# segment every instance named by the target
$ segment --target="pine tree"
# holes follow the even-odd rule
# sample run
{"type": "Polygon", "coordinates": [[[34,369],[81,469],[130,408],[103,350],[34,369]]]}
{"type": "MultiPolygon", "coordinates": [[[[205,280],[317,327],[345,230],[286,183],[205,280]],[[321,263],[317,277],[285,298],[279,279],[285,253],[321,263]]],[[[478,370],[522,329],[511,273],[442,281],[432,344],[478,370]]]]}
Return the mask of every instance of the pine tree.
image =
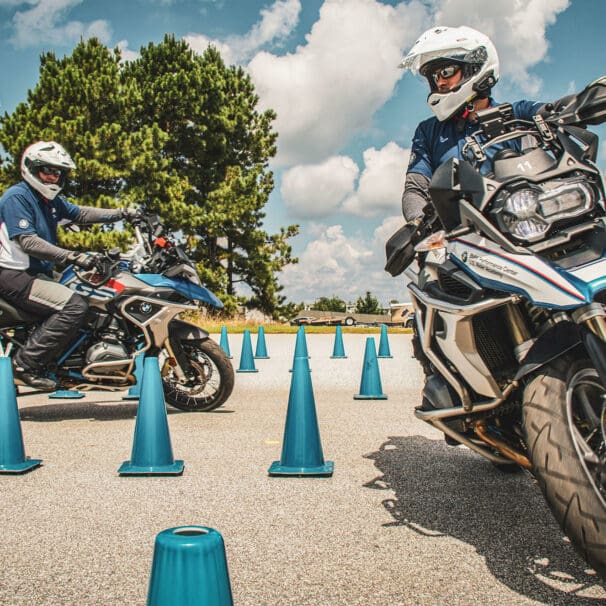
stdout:
{"type": "Polygon", "coordinates": [[[187,178],[189,186],[184,199],[187,209],[158,205],[156,209],[174,230],[181,230],[189,240],[201,277],[210,287],[234,296],[236,282],[245,282],[253,292],[253,302],[267,312],[274,312],[282,301],[276,275],[287,263],[294,262],[287,240],[298,232],[296,225],[283,228],[279,234],[269,235],[263,229],[264,207],[273,188],[273,175],[268,169],[268,161],[275,153],[276,134],[270,128],[275,115],[271,110],[260,114],[256,109],[258,101],[251,80],[239,67],[226,67],[218,51],[211,46],[201,55],[195,55],[184,41],[175,40],[174,36],[166,36],[161,44],[150,44],[141,50],[141,57],[127,66],[123,74],[123,82],[139,89],[138,119],[142,124],[155,125],[167,135],[161,151],[175,172],[187,178]]]}

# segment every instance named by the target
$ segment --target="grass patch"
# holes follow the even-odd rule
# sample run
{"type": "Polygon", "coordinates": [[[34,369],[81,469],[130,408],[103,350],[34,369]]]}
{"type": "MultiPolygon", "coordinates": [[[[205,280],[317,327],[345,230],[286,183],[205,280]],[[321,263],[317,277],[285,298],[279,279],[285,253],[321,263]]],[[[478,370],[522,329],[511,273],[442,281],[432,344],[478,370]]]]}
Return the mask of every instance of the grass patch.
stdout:
{"type": "MultiPolygon", "coordinates": [[[[219,320],[212,318],[206,318],[202,317],[198,314],[189,314],[184,318],[202,327],[210,333],[220,333],[223,326],[227,328],[228,333],[237,334],[241,334],[247,329],[252,333],[257,333],[259,326],[263,326],[265,334],[296,334],[299,327],[287,324],[275,323],[268,323],[260,324],[257,322],[225,319],[219,320]]],[[[375,327],[367,327],[359,326],[349,327],[341,326],[343,334],[351,333],[356,334],[380,333],[381,329],[379,326],[375,327]]],[[[336,326],[307,326],[306,324],[305,329],[306,334],[334,334],[336,326]]],[[[388,327],[389,334],[407,333],[411,333],[412,329],[400,327],[388,327]]]]}

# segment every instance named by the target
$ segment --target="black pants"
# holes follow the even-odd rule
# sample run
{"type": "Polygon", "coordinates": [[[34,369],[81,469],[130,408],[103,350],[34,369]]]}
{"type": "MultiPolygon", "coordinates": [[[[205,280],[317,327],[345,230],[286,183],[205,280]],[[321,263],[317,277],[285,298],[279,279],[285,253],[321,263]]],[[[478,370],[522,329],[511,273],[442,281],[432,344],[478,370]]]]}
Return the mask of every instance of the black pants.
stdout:
{"type": "Polygon", "coordinates": [[[24,346],[16,353],[15,360],[19,365],[35,370],[44,368],[55,362],[77,335],[78,329],[82,326],[88,307],[87,300],[67,287],[42,274],[32,275],[22,270],[0,268],[0,296],[14,306],[31,315],[33,319],[41,319],[42,323],[32,332],[24,346]]]}

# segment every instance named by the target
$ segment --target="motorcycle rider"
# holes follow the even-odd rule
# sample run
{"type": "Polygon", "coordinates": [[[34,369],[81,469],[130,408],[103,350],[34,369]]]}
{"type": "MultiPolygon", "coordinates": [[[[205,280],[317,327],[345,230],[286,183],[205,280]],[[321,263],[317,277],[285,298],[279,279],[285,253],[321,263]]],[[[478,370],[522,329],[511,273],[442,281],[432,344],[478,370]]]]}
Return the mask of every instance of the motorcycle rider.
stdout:
{"type": "Polygon", "coordinates": [[[79,206],[70,203],[60,195],[70,170],[77,168],[69,154],[59,143],[52,141],[39,141],[26,148],[21,160],[21,172],[23,180],[7,189],[0,199],[0,296],[19,309],[43,321],[30,335],[24,345],[13,357],[13,371],[16,380],[37,389],[48,391],[56,389],[56,383],[46,375],[45,369],[52,365],[74,339],[83,321],[88,308],[86,299],[53,279],[52,269],[53,263],[64,264],[72,263],[86,270],[95,267],[96,255],[67,250],[57,246],[57,226],[62,222],[76,222],[82,224],[107,223],[134,216],[139,212],[132,209],[107,209],[79,206]]]}
{"type": "MultiPolygon", "coordinates": [[[[408,228],[415,231],[422,220],[425,207],[430,203],[429,184],[435,170],[443,163],[453,157],[461,159],[466,137],[478,130],[477,112],[498,104],[491,96],[492,89],[499,79],[499,60],[495,46],[485,34],[466,26],[454,27],[436,26],[424,32],[412,47],[399,66],[422,75],[427,79],[430,89],[427,102],[434,116],[419,123],[414,134],[402,198],[402,210],[408,228]]],[[[523,100],[511,103],[515,119],[530,120],[545,107],[543,103],[523,100]]],[[[431,380],[431,367],[423,352],[415,325],[413,325],[413,354],[422,365],[427,376],[431,380]]],[[[509,147],[521,152],[519,141],[515,141],[492,147],[486,152],[489,159],[481,168],[481,172],[488,172],[491,167],[490,159],[502,148],[509,147]]],[[[424,397],[421,408],[427,405],[428,400],[424,397]]],[[[454,443],[447,435],[447,442],[454,443]]]]}
{"type": "MultiPolygon", "coordinates": [[[[429,182],[437,167],[452,157],[461,158],[461,153],[466,137],[478,129],[476,112],[497,104],[491,96],[491,91],[499,78],[499,60],[495,46],[487,36],[469,27],[448,27],[438,26],[428,30],[417,40],[399,66],[419,74],[427,79],[430,89],[427,102],[435,116],[420,123],[414,134],[402,198],[402,211],[407,222],[419,223],[425,206],[430,202],[429,182]]],[[[528,101],[512,102],[514,116],[518,119],[529,120],[543,107],[543,103],[528,101]]],[[[489,163],[485,163],[483,170],[489,171],[489,163]]],[[[492,154],[499,149],[493,147],[492,154]]],[[[517,144],[509,144],[515,148],[517,144]]]]}

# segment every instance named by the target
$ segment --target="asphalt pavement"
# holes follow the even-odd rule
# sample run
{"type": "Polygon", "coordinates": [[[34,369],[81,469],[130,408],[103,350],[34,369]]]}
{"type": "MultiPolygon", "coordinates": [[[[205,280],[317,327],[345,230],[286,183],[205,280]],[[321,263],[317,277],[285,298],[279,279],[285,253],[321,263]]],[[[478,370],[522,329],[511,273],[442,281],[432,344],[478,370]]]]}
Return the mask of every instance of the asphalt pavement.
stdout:
{"type": "MultiPolygon", "coordinates": [[[[82,400],[51,400],[45,395],[18,397],[25,450],[29,457],[43,459],[42,466],[23,476],[0,476],[2,506],[0,513],[0,605],[103,605],[144,604],[147,594],[155,535],[174,526],[204,525],[218,530],[224,538],[234,601],[236,605],[518,605],[541,604],[576,606],[606,601],[606,588],[574,551],[553,519],[535,483],[527,473],[505,474],[465,447],[448,447],[438,432],[415,418],[412,411],[419,402],[422,374],[411,354],[410,334],[389,335],[391,357],[378,360],[385,400],[354,400],[360,390],[366,335],[343,334],[346,359],[331,359],[334,335],[307,335],[311,375],[324,459],[334,461],[334,475],[328,478],[268,477],[270,463],[280,458],[289,393],[295,335],[265,335],[269,359],[254,361],[258,373],[236,373],[236,384],[230,400],[215,413],[195,414],[169,409],[168,417],[174,457],[185,461],[185,471],[180,477],[119,477],[117,469],[131,454],[137,403],[122,400],[123,393],[88,392],[82,400]]],[[[228,335],[235,369],[239,366],[242,335],[228,335]]]]}

